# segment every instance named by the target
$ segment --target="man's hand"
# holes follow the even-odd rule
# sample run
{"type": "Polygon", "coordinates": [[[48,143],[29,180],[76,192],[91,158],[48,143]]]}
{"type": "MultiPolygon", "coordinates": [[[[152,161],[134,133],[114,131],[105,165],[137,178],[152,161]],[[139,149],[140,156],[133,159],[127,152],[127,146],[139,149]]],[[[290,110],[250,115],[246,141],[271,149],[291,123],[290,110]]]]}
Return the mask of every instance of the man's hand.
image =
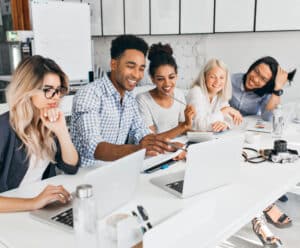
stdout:
{"type": "Polygon", "coordinates": [[[146,155],[151,156],[155,156],[161,153],[162,153],[166,152],[164,151],[173,152],[177,150],[175,148],[168,145],[169,139],[161,137],[162,136],[154,134],[150,134],[146,136],[140,141],[140,147],[146,149],[146,155]]]}

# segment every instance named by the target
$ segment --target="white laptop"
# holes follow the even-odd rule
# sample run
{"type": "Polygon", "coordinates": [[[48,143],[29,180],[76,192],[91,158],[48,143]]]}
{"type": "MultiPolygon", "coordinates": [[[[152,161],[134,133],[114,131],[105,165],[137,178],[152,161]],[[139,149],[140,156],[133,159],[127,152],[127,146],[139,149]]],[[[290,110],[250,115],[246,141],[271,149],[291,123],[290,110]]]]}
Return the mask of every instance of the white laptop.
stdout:
{"type": "MultiPolygon", "coordinates": [[[[93,193],[96,200],[98,218],[101,218],[107,215],[117,208],[131,200],[137,187],[141,168],[145,154],[145,149],[139,151],[112,162],[104,166],[92,170],[85,175],[82,183],[87,183],[93,185],[93,193]]],[[[72,201],[64,205],[64,204],[57,202],[47,205],[45,208],[33,211],[29,214],[39,220],[59,226],[66,230],[72,230],[73,228],[72,201]]]]}
{"type": "Polygon", "coordinates": [[[174,173],[172,173],[151,179],[150,181],[154,184],[171,193],[179,197],[184,198],[203,192],[231,183],[239,170],[239,167],[241,163],[241,158],[243,139],[242,135],[234,135],[212,140],[205,142],[192,145],[188,147],[186,166],[185,170],[174,173]]]}

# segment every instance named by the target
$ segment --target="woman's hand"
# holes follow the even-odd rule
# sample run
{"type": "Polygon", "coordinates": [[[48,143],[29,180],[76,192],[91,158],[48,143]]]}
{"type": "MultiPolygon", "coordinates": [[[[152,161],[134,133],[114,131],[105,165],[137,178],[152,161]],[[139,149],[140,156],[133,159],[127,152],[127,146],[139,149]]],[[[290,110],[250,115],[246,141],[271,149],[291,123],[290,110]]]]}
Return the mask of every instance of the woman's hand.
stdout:
{"type": "Polygon", "coordinates": [[[275,81],[275,85],[274,90],[278,90],[282,89],[287,82],[288,80],[288,73],[284,70],[278,65],[277,75],[276,76],[275,81]]]}
{"type": "Polygon", "coordinates": [[[242,122],[243,121],[243,117],[239,111],[231,107],[224,107],[226,108],[222,108],[221,112],[224,114],[227,114],[232,118],[235,125],[240,125],[242,122]]]}
{"type": "Polygon", "coordinates": [[[212,131],[215,132],[220,132],[226,130],[228,127],[227,123],[219,121],[215,122],[212,124],[212,131]]]}
{"type": "Polygon", "coordinates": [[[187,131],[191,129],[192,129],[193,119],[193,118],[195,115],[195,108],[191,105],[187,105],[184,111],[185,119],[185,120],[184,124],[187,131]]]}
{"type": "Polygon", "coordinates": [[[53,132],[54,132],[58,137],[60,133],[67,131],[67,127],[64,115],[62,111],[58,108],[48,108],[46,109],[42,109],[40,113],[40,116],[43,123],[49,130],[53,132]]]}
{"type": "Polygon", "coordinates": [[[58,186],[48,185],[40,194],[33,198],[32,199],[32,210],[34,210],[42,208],[47,205],[55,201],[58,201],[65,204],[66,203],[69,201],[71,197],[69,192],[61,185],[58,186]]]}

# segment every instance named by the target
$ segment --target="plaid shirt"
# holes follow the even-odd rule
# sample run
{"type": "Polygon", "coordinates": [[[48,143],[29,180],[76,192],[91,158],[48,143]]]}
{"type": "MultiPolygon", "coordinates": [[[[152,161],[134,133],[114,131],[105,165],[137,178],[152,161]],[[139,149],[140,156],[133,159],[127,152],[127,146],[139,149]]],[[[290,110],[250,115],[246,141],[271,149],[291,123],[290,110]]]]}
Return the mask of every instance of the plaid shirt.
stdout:
{"type": "Polygon", "coordinates": [[[106,75],[100,79],[84,87],[77,92],[73,101],[71,123],[71,133],[72,139],[81,157],[81,166],[90,166],[95,164],[97,160],[94,159],[94,152],[99,142],[106,142],[114,144],[123,144],[128,143],[128,140],[133,141],[130,143],[138,144],[141,139],[146,135],[150,133],[150,131],[146,126],[141,117],[138,110],[138,106],[135,98],[131,93],[126,91],[121,104],[121,98],[119,93],[113,85],[108,76],[106,75]]]}

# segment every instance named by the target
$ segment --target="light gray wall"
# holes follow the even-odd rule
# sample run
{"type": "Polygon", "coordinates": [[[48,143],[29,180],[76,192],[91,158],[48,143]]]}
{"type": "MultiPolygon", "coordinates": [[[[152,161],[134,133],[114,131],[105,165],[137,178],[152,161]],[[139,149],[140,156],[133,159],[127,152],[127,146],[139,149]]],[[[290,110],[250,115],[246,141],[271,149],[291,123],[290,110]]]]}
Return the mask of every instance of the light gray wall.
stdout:
{"type": "MultiPolygon", "coordinates": [[[[217,34],[209,35],[153,36],[148,36],[142,37],[150,44],[161,41],[163,43],[170,43],[174,50],[174,55],[176,58],[179,68],[179,78],[177,83],[180,88],[188,88],[199,72],[204,63],[211,58],[215,57],[224,61],[228,66],[231,72],[245,72],[251,64],[258,58],[268,55],[275,57],[285,69],[290,70],[294,68],[298,68],[298,72],[295,77],[292,87],[286,87],[283,101],[292,101],[298,99],[300,102],[300,31],[292,32],[275,32],[253,33],[217,34]]],[[[105,70],[109,70],[109,62],[110,58],[109,53],[111,37],[99,38],[94,40],[94,59],[95,63],[105,70]]],[[[146,72],[145,77],[142,83],[149,83],[149,78],[146,72]]]]}

